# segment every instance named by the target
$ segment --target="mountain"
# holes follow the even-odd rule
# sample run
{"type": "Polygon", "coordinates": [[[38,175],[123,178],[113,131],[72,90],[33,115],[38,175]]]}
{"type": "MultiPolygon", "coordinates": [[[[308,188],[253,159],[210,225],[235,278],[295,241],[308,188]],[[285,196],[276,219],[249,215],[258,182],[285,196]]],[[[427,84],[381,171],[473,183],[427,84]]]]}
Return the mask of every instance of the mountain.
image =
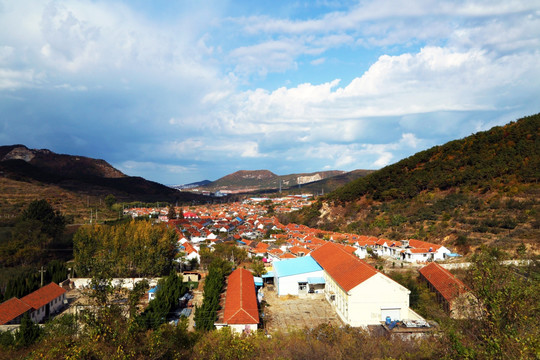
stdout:
{"type": "Polygon", "coordinates": [[[205,180],[201,181],[187,184],[177,185],[170,185],[171,188],[178,190],[182,190],[195,188],[204,186],[209,184],[212,182],[209,180],[205,180]]]}
{"type": "Polygon", "coordinates": [[[292,215],[290,220],[324,228],[397,239],[418,238],[457,247],[461,251],[466,252],[482,244],[494,245],[511,250],[522,243],[529,249],[539,252],[537,241],[540,236],[539,203],[540,187],[538,183],[540,176],[540,113],[523,119],[438,146],[428,149],[347,184],[328,195],[314,206],[292,215]]]}
{"type": "Polygon", "coordinates": [[[103,197],[111,193],[120,201],[177,202],[191,201],[201,198],[194,194],[182,193],[161,184],[138,177],[127,176],[103,160],[85,157],[60,154],[44,149],[30,149],[23,145],[13,145],[9,146],[0,146],[0,178],[3,184],[1,198],[12,205],[17,202],[21,193],[36,198],[47,192],[42,190],[45,188],[52,191],[56,197],[65,198],[76,196],[86,196],[103,197]]]}
{"type": "Polygon", "coordinates": [[[287,188],[310,183],[343,174],[343,171],[324,171],[309,173],[294,174],[279,176],[267,170],[241,170],[225,176],[203,187],[204,189],[212,191],[223,190],[235,193],[272,189],[287,188]]]}

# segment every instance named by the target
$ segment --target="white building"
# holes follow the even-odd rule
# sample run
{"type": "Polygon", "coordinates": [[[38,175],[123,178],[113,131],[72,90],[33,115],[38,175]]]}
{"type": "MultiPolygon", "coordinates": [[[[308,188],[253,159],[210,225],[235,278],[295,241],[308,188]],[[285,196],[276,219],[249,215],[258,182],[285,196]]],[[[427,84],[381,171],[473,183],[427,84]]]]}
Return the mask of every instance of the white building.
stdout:
{"type": "Polygon", "coordinates": [[[340,245],[329,242],[314,251],[310,254],[324,270],[324,277],[326,284],[324,291],[327,299],[342,320],[347,324],[353,326],[379,325],[388,316],[393,320],[416,319],[415,314],[409,310],[409,290],[343,249],[340,245]]]}
{"type": "Polygon", "coordinates": [[[51,315],[56,313],[63,307],[64,303],[66,290],[54,283],[51,283],[31,293],[20,299],[23,303],[27,304],[32,308],[31,319],[36,323],[40,322],[51,315]]]}

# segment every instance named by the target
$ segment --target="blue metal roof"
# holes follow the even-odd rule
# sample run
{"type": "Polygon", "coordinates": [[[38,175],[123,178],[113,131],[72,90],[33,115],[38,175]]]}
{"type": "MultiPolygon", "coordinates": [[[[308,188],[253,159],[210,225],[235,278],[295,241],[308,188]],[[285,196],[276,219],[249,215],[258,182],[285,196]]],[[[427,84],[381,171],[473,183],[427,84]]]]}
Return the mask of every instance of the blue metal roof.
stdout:
{"type": "Polygon", "coordinates": [[[260,277],[254,277],[254,282],[256,286],[263,286],[263,279],[260,277]]]}
{"type": "Polygon", "coordinates": [[[262,278],[273,278],[274,276],[274,272],[267,272],[267,273],[262,275],[262,278]]]}
{"type": "Polygon", "coordinates": [[[290,276],[300,274],[318,271],[322,270],[322,267],[310,256],[305,256],[292,259],[283,260],[275,262],[273,264],[274,269],[278,277],[290,276]]]}
{"type": "Polygon", "coordinates": [[[309,277],[307,278],[308,284],[325,284],[325,280],[324,277],[309,277]]]}

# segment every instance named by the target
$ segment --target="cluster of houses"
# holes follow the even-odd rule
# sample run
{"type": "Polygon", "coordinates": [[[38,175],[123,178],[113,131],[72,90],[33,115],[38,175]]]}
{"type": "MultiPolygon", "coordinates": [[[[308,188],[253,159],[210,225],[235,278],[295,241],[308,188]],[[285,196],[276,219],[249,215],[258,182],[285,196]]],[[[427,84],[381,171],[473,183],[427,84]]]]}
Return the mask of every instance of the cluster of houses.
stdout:
{"type": "MultiPolygon", "coordinates": [[[[279,296],[289,295],[320,294],[330,303],[344,323],[353,326],[377,325],[384,321],[406,320],[415,323],[426,324],[422,318],[409,308],[409,297],[410,291],[362,260],[369,254],[410,263],[431,264],[425,267],[435,273],[442,271],[445,276],[426,275],[422,277],[437,294],[447,311],[453,316],[459,316],[454,305],[456,298],[461,298],[469,291],[461,282],[440,266],[434,271],[432,261],[443,260],[457,256],[444,246],[413,239],[397,241],[369,236],[324,231],[297,224],[282,225],[275,216],[268,217],[262,204],[267,202],[266,198],[249,202],[193,208],[184,213],[184,218],[168,220],[179,234],[179,249],[185,253],[187,260],[197,259],[202,242],[211,249],[214,244],[225,241],[234,241],[237,246],[245,249],[250,257],[260,258],[267,265],[268,273],[264,275],[265,281],[271,279],[279,296]],[[460,290],[452,292],[441,290],[449,287],[460,290]]],[[[255,278],[248,270],[238,269],[229,278],[224,297],[224,309],[215,325],[219,327],[230,326],[234,331],[244,332],[253,330],[259,322],[257,300],[260,279],[255,278]]]]}
{"type": "Polygon", "coordinates": [[[11,325],[20,324],[23,316],[28,313],[32,322],[39,323],[47,319],[52,315],[60,311],[64,305],[66,290],[55,283],[51,283],[19,299],[14,297],[0,304],[0,325],[11,325]]]}
{"type": "MultiPolygon", "coordinates": [[[[363,260],[370,253],[380,256],[411,263],[424,263],[451,258],[457,256],[444,246],[413,239],[397,241],[369,236],[324,231],[297,224],[282,225],[275,216],[268,216],[266,206],[268,199],[256,198],[244,202],[193,207],[187,211],[177,210],[184,215],[176,219],[169,219],[164,215],[162,221],[166,222],[178,232],[179,250],[186,255],[180,260],[186,262],[195,260],[200,261],[199,255],[201,243],[210,248],[217,243],[227,241],[235,241],[237,246],[244,248],[251,257],[260,257],[267,263],[285,259],[305,256],[327,242],[334,242],[344,244],[358,257],[363,260]]],[[[304,206],[310,203],[306,198],[293,198],[279,199],[275,204],[290,209],[295,206],[304,206]]],[[[126,213],[133,214],[139,213],[148,214],[157,209],[127,209],[126,213]]],[[[159,209],[160,214],[168,213],[168,209],[159,209]]]]}
{"type": "MultiPolygon", "coordinates": [[[[429,329],[429,324],[409,307],[409,290],[356,256],[350,247],[332,242],[327,242],[306,256],[276,261],[272,266],[273,271],[262,277],[271,278],[278,296],[318,294],[322,295],[331,306],[344,324],[355,327],[363,327],[400,322],[413,331],[422,328],[429,329]]],[[[238,333],[248,333],[256,329],[259,319],[257,302],[259,289],[262,284],[257,284],[257,279],[248,270],[238,268],[229,276],[224,297],[224,309],[220,313],[215,324],[216,328],[227,327],[238,333]]],[[[444,309],[454,318],[468,318],[477,317],[471,309],[474,299],[469,289],[458,279],[436,262],[431,262],[419,270],[420,276],[436,294],[444,309]]]]}

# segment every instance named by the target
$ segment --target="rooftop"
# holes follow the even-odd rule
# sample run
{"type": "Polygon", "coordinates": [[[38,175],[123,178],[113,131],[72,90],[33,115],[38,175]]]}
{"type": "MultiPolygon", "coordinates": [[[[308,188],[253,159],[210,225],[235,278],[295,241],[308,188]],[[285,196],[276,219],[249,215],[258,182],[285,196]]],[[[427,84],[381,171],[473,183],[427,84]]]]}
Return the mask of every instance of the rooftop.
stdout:
{"type": "Polygon", "coordinates": [[[378,273],[373,267],[349,253],[341,246],[332,242],[328,242],[310,254],[317,262],[345,291],[349,291],[374,275],[378,273]]]}
{"type": "Polygon", "coordinates": [[[258,324],[259,322],[258,308],[255,290],[254,277],[247,269],[238,268],[229,275],[225,297],[225,304],[223,316],[224,322],[228,324],[258,324]]]}
{"type": "Polygon", "coordinates": [[[300,274],[313,272],[322,270],[322,268],[313,258],[309,256],[305,256],[286,260],[277,261],[273,263],[274,270],[278,277],[289,276],[300,274]]]}
{"type": "Polygon", "coordinates": [[[420,269],[419,271],[422,275],[447,301],[451,301],[461,294],[468,291],[466,286],[458,279],[446,269],[434,262],[420,269]]]}
{"type": "Polygon", "coordinates": [[[32,309],[29,305],[14,297],[0,304],[0,325],[3,325],[9,322],[28,311],[32,309]]]}
{"type": "Polygon", "coordinates": [[[52,282],[51,283],[27,295],[20,299],[23,302],[29,305],[34,309],[38,309],[42,307],[66,292],[66,290],[56,284],[56,283],[52,282]]]}

